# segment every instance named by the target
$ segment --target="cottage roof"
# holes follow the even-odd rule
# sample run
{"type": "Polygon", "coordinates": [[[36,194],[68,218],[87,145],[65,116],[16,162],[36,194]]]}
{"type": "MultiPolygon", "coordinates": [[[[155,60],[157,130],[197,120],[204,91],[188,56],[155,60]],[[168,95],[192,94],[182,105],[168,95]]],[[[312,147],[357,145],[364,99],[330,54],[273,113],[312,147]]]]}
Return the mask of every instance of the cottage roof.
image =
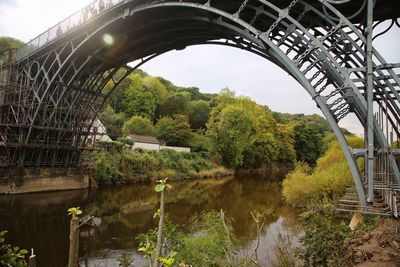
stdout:
{"type": "Polygon", "coordinates": [[[157,138],[151,136],[135,135],[129,135],[129,138],[134,142],[146,143],[153,144],[159,144],[159,142],[157,138]]]}

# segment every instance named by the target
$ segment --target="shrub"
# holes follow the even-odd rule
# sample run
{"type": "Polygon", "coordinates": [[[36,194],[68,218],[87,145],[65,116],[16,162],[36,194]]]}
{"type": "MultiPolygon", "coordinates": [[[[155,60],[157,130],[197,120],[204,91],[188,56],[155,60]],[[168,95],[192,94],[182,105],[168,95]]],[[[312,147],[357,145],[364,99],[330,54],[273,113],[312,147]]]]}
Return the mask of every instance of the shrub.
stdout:
{"type": "Polygon", "coordinates": [[[28,254],[28,251],[24,249],[20,249],[19,247],[14,247],[11,245],[6,243],[5,240],[5,236],[7,232],[8,231],[0,231],[0,266],[26,267],[27,266],[27,262],[25,260],[25,255],[28,254]]]}
{"type": "Polygon", "coordinates": [[[349,266],[345,259],[347,248],[345,244],[345,240],[351,231],[347,225],[335,222],[334,213],[335,208],[331,205],[324,205],[323,207],[315,208],[309,210],[301,215],[301,220],[304,231],[304,235],[299,239],[302,245],[296,250],[296,254],[303,260],[305,266],[349,266]]]}
{"type": "Polygon", "coordinates": [[[159,152],[140,150],[133,150],[126,148],[120,150],[102,151],[88,155],[95,159],[95,177],[98,184],[108,185],[126,182],[133,182],[147,180],[161,179],[167,177],[173,179],[177,179],[198,177],[203,172],[215,170],[219,167],[209,160],[209,153],[205,152],[199,153],[187,153],[177,152],[173,150],[165,149],[159,152]]]}
{"type": "Polygon", "coordinates": [[[191,220],[191,230],[192,234],[186,235],[183,239],[182,246],[177,256],[178,262],[184,262],[191,265],[200,267],[219,266],[225,266],[227,258],[233,254],[233,250],[231,240],[230,227],[225,224],[219,213],[215,212],[208,212],[200,215],[200,217],[193,217],[191,220]]]}
{"type": "MultiPolygon", "coordinates": [[[[333,199],[334,198],[344,193],[346,187],[352,184],[352,175],[340,146],[338,142],[332,142],[324,156],[323,156],[317,160],[317,165],[313,172],[307,164],[303,163],[297,163],[294,171],[288,173],[283,183],[283,195],[290,204],[296,206],[305,206],[313,202],[314,200],[319,201],[326,197],[333,199]]],[[[362,140],[354,136],[348,138],[349,145],[353,147],[358,147],[362,146],[362,140]]],[[[362,168],[362,159],[358,163],[362,168]]]]}
{"type": "Polygon", "coordinates": [[[118,141],[122,143],[124,145],[130,145],[130,146],[134,144],[134,142],[130,139],[127,137],[120,137],[119,139],[118,137],[118,141]]]}
{"type": "MultiPolygon", "coordinates": [[[[167,215],[165,218],[165,223],[163,229],[163,237],[162,256],[166,256],[172,251],[178,251],[181,249],[184,235],[181,231],[178,230],[178,225],[174,224],[167,215]]],[[[151,247],[155,247],[156,242],[157,238],[157,228],[149,230],[147,233],[136,235],[136,239],[139,243],[140,247],[146,246],[148,242],[151,247]]]]}
{"type": "MultiPolygon", "coordinates": [[[[178,230],[178,226],[172,223],[167,216],[165,225],[163,230],[164,238],[162,249],[162,256],[165,257],[172,251],[177,251],[176,262],[183,263],[198,267],[223,266],[227,266],[226,262],[227,258],[233,256],[233,251],[231,239],[232,231],[231,227],[229,223],[225,223],[219,213],[212,211],[191,218],[189,227],[190,233],[186,234],[178,230]]],[[[135,238],[139,241],[141,248],[146,246],[153,248],[156,241],[157,229],[153,229],[145,234],[140,234],[135,238]]]]}
{"type": "Polygon", "coordinates": [[[118,181],[119,173],[120,175],[119,166],[119,160],[120,156],[116,153],[103,152],[99,152],[95,154],[95,178],[97,183],[100,184],[105,184],[107,185],[114,184],[118,181]]]}
{"type": "Polygon", "coordinates": [[[282,193],[286,200],[291,204],[297,206],[303,206],[308,203],[311,192],[315,192],[313,181],[310,174],[312,169],[305,163],[300,163],[296,163],[294,171],[288,173],[284,181],[283,182],[283,186],[282,193]]]}
{"type": "Polygon", "coordinates": [[[190,142],[190,146],[192,151],[195,152],[207,152],[211,151],[211,146],[210,139],[204,134],[200,132],[193,134],[193,136],[190,142]]]}

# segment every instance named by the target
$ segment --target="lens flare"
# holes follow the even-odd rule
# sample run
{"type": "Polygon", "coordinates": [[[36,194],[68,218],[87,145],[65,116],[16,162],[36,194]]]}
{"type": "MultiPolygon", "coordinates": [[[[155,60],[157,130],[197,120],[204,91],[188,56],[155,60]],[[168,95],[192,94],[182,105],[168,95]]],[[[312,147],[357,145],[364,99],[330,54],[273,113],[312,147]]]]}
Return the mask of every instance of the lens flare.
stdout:
{"type": "Polygon", "coordinates": [[[106,33],[104,34],[103,35],[103,40],[105,44],[110,46],[114,44],[114,39],[110,34],[106,33]]]}

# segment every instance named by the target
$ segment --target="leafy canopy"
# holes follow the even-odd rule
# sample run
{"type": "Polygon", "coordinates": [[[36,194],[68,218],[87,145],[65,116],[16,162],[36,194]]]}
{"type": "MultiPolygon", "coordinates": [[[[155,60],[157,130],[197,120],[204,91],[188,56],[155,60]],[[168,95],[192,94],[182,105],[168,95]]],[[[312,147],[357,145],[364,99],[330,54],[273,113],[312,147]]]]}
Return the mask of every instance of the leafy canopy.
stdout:
{"type": "Polygon", "coordinates": [[[135,115],[125,122],[123,126],[122,131],[125,136],[132,134],[141,135],[155,136],[156,132],[155,128],[151,121],[147,118],[140,117],[135,115]]]}
{"type": "Polygon", "coordinates": [[[22,41],[12,37],[8,37],[2,36],[4,37],[0,37],[0,54],[4,53],[6,50],[14,48],[17,48],[23,45],[24,43],[22,41]]]}
{"type": "Polygon", "coordinates": [[[176,115],[174,116],[169,116],[163,117],[159,119],[156,125],[157,132],[158,134],[158,138],[166,141],[167,145],[174,146],[185,146],[189,145],[190,140],[192,136],[192,131],[191,131],[187,116],[183,115],[176,115]]]}
{"type": "Polygon", "coordinates": [[[235,93],[225,88],[216,98],[216,105],[211,111],[210,118],[207,126],[213,149],[221,161],[224,165],[233,168],[243,167],[256,168],[278,159],[290,161],[294,159],[293,141],[290,127],[279,127],[268,108],[259,105],[247,97],[235,97],[235,93]]]}

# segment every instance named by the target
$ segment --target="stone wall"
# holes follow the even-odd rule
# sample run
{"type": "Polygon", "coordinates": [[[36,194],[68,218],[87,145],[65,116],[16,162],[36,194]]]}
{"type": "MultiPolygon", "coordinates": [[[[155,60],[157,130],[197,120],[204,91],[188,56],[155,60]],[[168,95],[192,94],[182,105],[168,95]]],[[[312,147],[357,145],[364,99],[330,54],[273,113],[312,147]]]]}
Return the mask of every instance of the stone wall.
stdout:
{"type": "Polygon", "coordinates": [[[53,191],[79,189],[88,188],[90,185],[92,171],[90,169],[68,168],[43,168],[39,169],[23,168],[17,168],[5,175],[0,175],[0,194],[14,194],[38,192],[53,191]]]}

